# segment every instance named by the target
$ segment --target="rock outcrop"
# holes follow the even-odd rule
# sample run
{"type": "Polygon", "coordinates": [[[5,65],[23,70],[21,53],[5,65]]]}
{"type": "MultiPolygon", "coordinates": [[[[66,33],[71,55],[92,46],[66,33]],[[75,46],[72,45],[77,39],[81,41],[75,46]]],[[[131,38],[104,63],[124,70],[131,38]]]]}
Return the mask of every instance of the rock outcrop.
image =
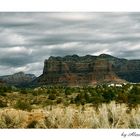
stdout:
{"type": "Polygon", "coordinates": [[[90,85],[104,83],[123,83],[128,81],[129,82],[140,82],[140,60],[129,60],[117,58],[106,54],[102,54],[98,56],[94,56],[88,55],[80,57],[77,55],[68,56],[62,57],[52,57],[52,56],[47,60],[45,60],[44,65],[43,74],[37,78],[34,82],[34,83],[42,85],[75,85],[73,86],[80,85],[90,85]]]}

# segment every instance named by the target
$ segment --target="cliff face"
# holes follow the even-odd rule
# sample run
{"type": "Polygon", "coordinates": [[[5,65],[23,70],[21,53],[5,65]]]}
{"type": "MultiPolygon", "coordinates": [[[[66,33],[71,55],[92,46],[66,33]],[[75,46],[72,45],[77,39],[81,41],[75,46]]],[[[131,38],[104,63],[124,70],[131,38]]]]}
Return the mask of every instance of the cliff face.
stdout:
{"type": "Polygon", "coordinates": [[[103,54],[99,56],[92,56],[88,55],[86,56],[80,57],[76,55],[61,57],[51,57],[47,60],[45,60],[44,65],[43,74],[34,81],[39,84],[56,85],[54,84],[61,85],[91,85],[101,83],[122,83],[127,81],[130,82],[140,82],[140,60],[132,60],[120,59],[109,55],[103,54]]]}
{"type": "Polygon", "coordinates": [[[127,60],[122,63],[124,64],[119,63],[121,64],[114,65],[114,70],[118,76],[127,81],[136,83],[140,82],[140,60],[127,60]]]}

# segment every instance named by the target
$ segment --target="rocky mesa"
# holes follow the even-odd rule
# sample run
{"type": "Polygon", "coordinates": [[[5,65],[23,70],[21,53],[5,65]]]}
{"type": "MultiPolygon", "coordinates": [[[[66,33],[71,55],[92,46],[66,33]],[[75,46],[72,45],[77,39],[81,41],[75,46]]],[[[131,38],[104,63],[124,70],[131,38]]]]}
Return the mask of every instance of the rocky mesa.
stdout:
{"type": "Polygon", "coordinates": [[[41,85],[71,85],[75,86],[80,85],[91,85],[103,83],[123,83],[128,81],[129,82],[140,82],[140,60],[130,60],[119,58],[117,58],[113,56],[105,54],[102,54],[98,56],[87,55],[85,56],[72,55],[68,55],[64,57],[54,57],[52,56],[48,59],[44,61],[44,65],[43,74],[34,80],[34,83],[41,85]]]}

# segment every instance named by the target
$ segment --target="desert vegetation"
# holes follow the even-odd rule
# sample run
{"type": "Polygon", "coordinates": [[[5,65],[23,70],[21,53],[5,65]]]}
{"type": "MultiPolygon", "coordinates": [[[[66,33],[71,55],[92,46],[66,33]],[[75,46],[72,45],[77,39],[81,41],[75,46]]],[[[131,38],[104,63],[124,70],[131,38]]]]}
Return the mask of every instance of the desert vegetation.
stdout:
{"type": "Polygon", "coordinates": [[[0,86],[0,128],[140,128],[140,84],[125,84],[121,86],[98,85],[100,86],[71,87],[53,86],[44,86],[33,88],[22,88],[24,89],[8,86],[0,86]]]}

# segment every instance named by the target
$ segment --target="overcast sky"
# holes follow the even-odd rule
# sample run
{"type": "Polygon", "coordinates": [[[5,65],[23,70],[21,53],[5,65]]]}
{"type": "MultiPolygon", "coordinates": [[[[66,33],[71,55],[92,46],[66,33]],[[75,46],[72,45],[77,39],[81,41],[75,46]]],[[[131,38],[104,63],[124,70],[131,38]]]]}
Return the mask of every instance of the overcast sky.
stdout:
{"type": "Polygon", "coordinates": [[[118,57],[130,59],[140,59],[140,13],[2,13],[1,11],[0,16],[0,75],[12,74],[16,72],[23,71],[26,73],[33,73],[39,76],[43,70],[44,60],[51,56],[63,56],[68,55],[77,54],[81,56],[89,54],[94,55],[98,55],[102,53],[106,53],[118,57]]]}

